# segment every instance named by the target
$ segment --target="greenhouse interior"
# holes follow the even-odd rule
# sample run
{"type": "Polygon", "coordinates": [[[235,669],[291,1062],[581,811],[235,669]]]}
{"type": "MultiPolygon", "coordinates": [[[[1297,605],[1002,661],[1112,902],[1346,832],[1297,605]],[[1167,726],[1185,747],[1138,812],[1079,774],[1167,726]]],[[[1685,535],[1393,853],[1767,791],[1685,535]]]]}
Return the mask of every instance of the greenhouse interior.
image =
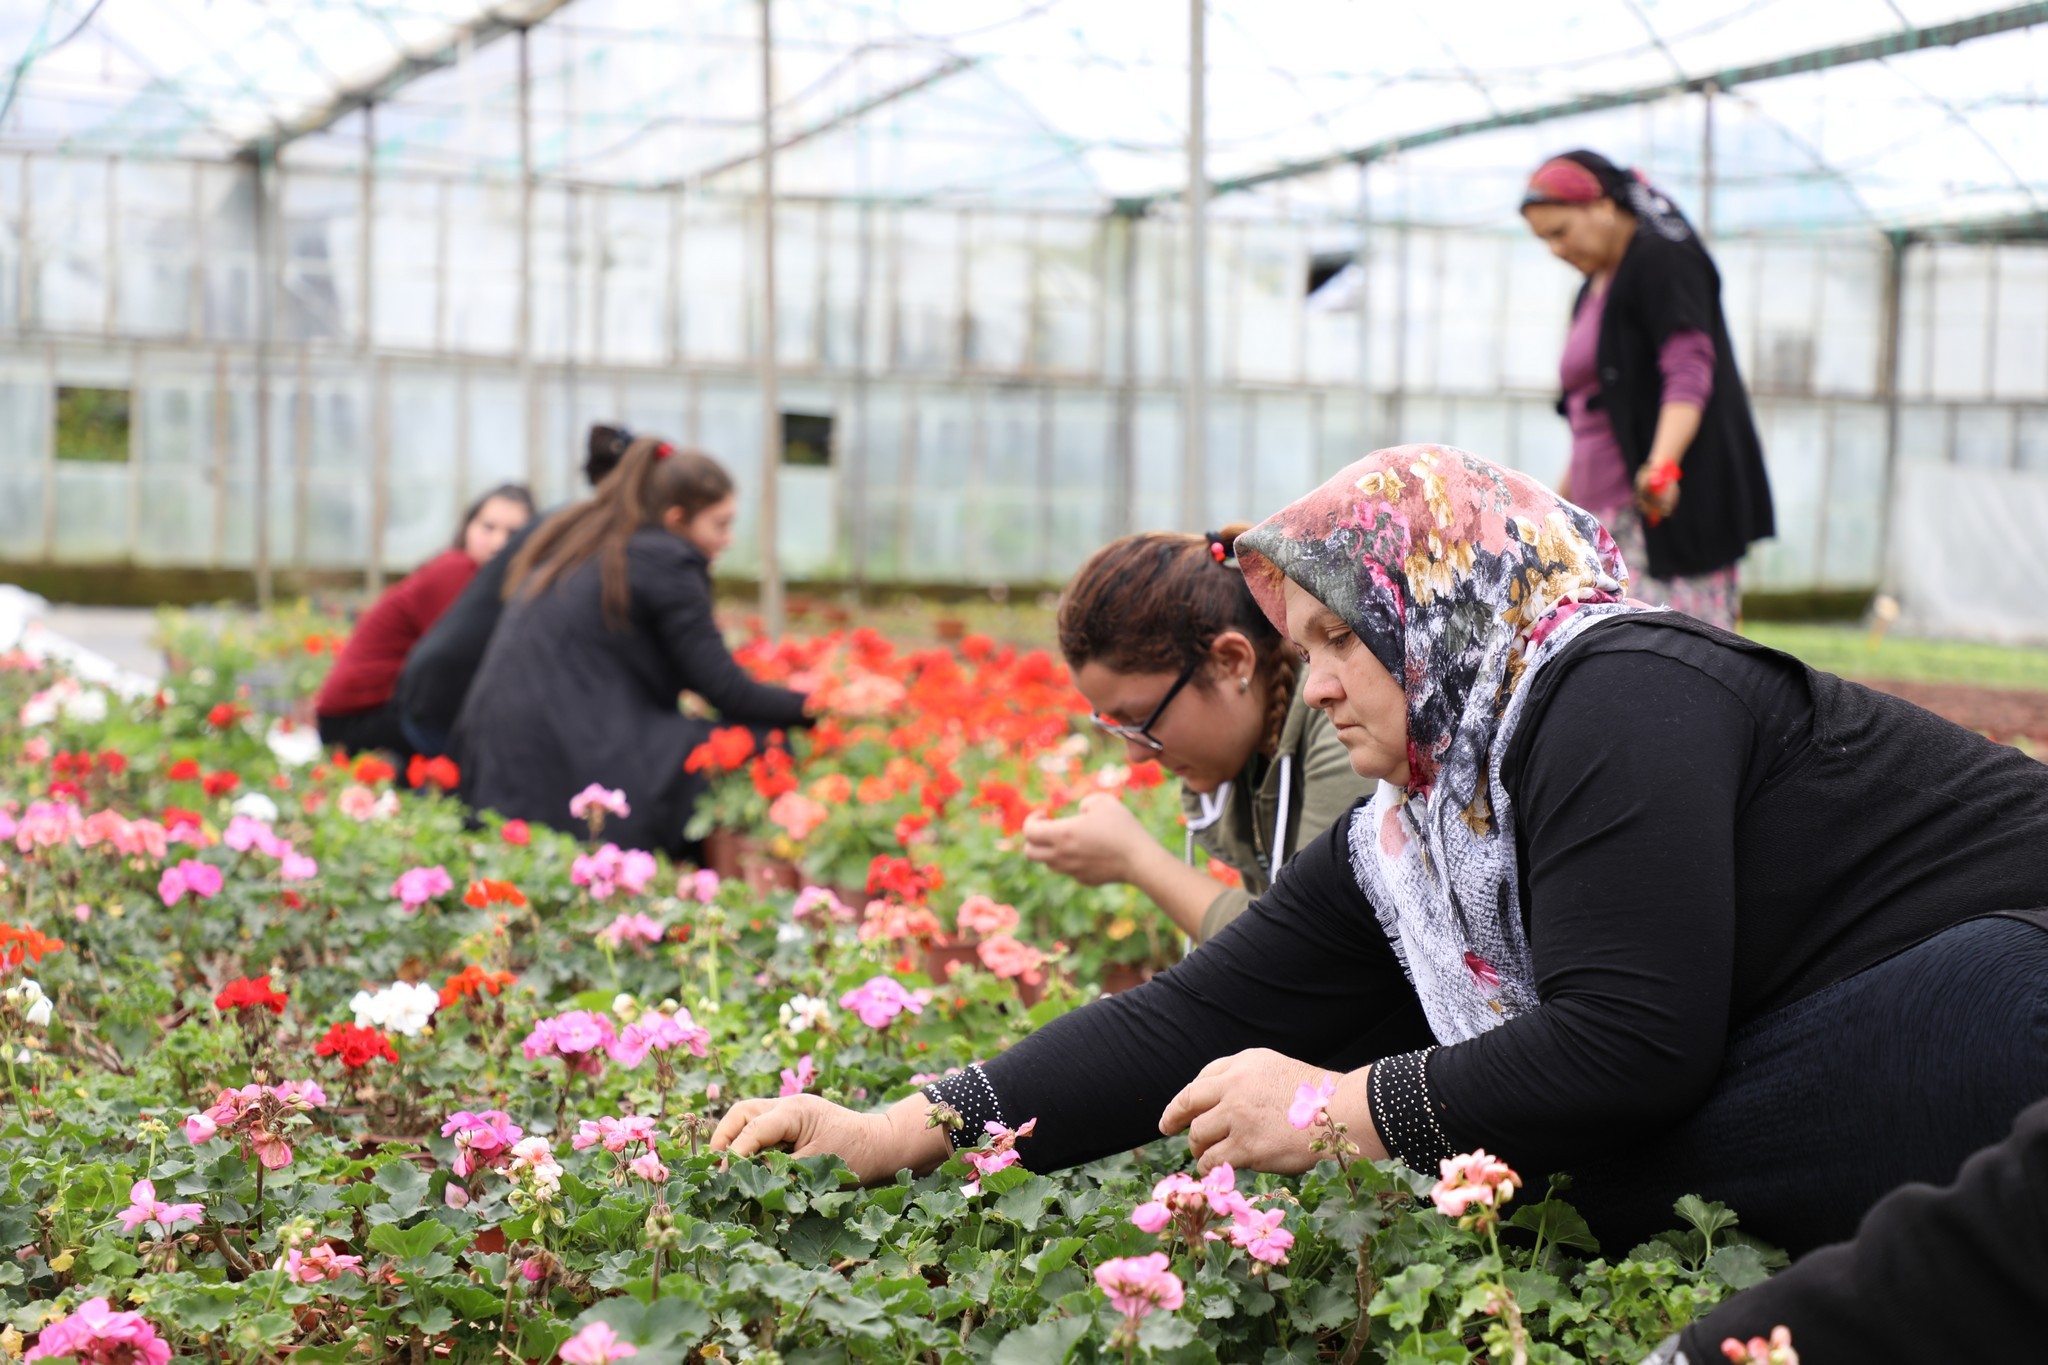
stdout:
{"type": "Polygon", "coordinates": [[[11,68],[0,142],[0,577],[56,567],[227,571],[264,596],[325,573],[387,582],[433,554],[477,491],[518,479],[546,506],[576,495],[583,428],[606,419],[705,449],[732,468],[746,499],[733,576],[850,585],[1054,586],[1100,543],[1127,530],[1255,520],[1377,446],[1443,441],[1555,479],[1570,443],[1557,409],[1557,357],[1577,283],[1517,215],[1522,181],[1546,155],[1588,146],[1638,170],[1683,208],[1711,247],[1776,496],[1778,532],[1742,565],[1750,594],[1858,601],[1889,593],[1913,630],[1990,640],[2048,639],[2048,180],[2048,3],[1985,9],[1980,0],[1565,0],[1557,5],[1345,3],[1081,6],[1066,0],[15,0],[0,21],[11,68]]]}

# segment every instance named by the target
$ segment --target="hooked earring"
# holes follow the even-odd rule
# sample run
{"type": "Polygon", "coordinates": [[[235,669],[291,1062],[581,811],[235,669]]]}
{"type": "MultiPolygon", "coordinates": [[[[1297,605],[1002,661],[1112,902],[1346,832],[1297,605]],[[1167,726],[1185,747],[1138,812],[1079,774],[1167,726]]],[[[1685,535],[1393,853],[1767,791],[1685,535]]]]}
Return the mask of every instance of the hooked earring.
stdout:
{"type": "Polygon", "coordinates": [[[1249,684],[1249,679],[1245,676],[1240,676],[1238,680],[1239,684],[1239,690],[1241,694],[1248,692],[1249,684]]]}

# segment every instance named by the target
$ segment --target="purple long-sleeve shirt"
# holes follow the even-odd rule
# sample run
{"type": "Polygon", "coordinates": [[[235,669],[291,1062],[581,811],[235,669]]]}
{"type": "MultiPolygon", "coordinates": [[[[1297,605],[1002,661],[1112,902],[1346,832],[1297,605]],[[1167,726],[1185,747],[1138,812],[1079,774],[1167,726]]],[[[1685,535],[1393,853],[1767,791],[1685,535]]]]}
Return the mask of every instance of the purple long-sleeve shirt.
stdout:
{"type": "MultiPolygon", "coordinates": [[[[1599,393],[1597,345],[1608,292],[1604,287],[1589,292],[1570,329],[1559,367],[1572,441],[1569,475],[1571,500],[1602,519],[1633,501],[1633,484],[1606,410],[1590,406],[1599,393]]],[[[1674,330],[1659,350],[1663,402],[1687,402],[1704,408],[1713,391],[1715,352],[1711,338],[1697,329],[1674,330]]]]}

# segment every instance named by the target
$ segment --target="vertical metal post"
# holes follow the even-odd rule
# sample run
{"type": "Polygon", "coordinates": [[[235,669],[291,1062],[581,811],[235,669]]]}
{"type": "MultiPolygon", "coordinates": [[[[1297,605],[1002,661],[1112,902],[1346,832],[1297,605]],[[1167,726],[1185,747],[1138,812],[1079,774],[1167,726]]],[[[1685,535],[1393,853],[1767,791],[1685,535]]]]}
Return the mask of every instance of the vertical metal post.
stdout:
{"type": "Polygon", "coordinates": [[[299,347],[294,412],[293,450],[294,480],[293,496],[294,564],[302,570],[308,563],[307,536],[310,511],[309,470],[312,440],[312,427],[316,400],[311,381],[309,347],[302,341],[299,347]]]}
{"type": "Polygon", "coordinates": [[[1882,344],[1878,382],[1885,409],[1884,452],[1879,494],[1877,572],[1881,588],[1893,583],[1889,555],[1892,532],[1893,506],[1899,456],[1900,396],[1902,361],[1902,323],[1905,259],[1909,238],[1901,231],[1887,233],[1888,258],[1882,306],[1882,344]]]}
{"type": "Polygon", "coordinates": [[[1123,230],[1120,290],[1121,308],[1121,372],[1116,392],[1113,488],[1111,492],[1112,519],[1107,529],[1118,536],[1136,531],[1135,494],[1137,378],[1139,352],[1138,329],[1138,228],[1140,220],[1133,214],[1116,218],[1123,230]]]}
{"type": "Polygon", "coordinates": [[[438,183],[435,236],[435,268],[434,348],[437,353],[444,353],[451,347],[448,333],[450,280],[450,259],[449,254],[451,185],[444,177],[438,183]]]}
{"type": "Polygon", "coordinates": [[[107,239],[104,266],[106,272],[103,323],[103,332],[110,338],[119,331],[121,264],[121,216],[119,206],[118,158],[109,156],[106,163],[105,180],[105,228],[107,239]]]}
{"type": "Polygon", "coordinates": [[[862,199],[859,207],[852,394],[851,439],[840,442],[842,475],[847,487],[850,575],[857,592],[865,589],[869,546],[869,502],[867,482],[870,474],[869,365],[869,304],[873,278],[873,205],[866,196],[865,157],[863,152],[861,181],[862,199]]]}
{"type": "Polygon", "coordinates": [[[385,431],[382,388],[375,360],[374,234],[376,217],[375,137],[375,103],[364,105],[360,181],[361,217],[358,256],[363,394],[369,405],[372,429],[370,484],[370,522],[367,541],[366,587],[373,593],[382,589],[386,463],[384,457],[385,431]]]}
{"type": "Polygon", "coordinates": [[[758,338],[757,364],[761,419],[760,606],[770,637],[778,638],[784,633],[786,611],[779,553],[779,469],[782,451],[777,362],[776,229],[772,0],[759,0],[760,13],[761,147],[760,200],[761,307],[762,320],[758,338]]]}
{"type": "Polygon", "coordinates": [[[1710,241],[1714,234],[1714,203],[1716,183],[1714,112],[1717,85],[1710,80],[1702,89],[1701,199],[1698,209],[1698,229],[1702,241],[1710,241]]]}
{"type": "Polygon", "coordinates": [[[522,27],[517,33],[517,80],[518,140],[520,164],[518,305],[515,344],[515,366],[521,400],[528,486],[536,497],[542,496],[541,447],[538,428],[538,396],[536,392],[533,361],[533,240],[534,168],[532,155],[530,29],[522,27]]]}
{"type": "MultiPolygon", "coordinates": [[[[17,303],[18,326],[21,332],[28,333],[36,328],[36,276],[33,179],[34,159],[25,152],[20,158],[19,182],[21,189],[19,217],[20,223],[20,251],[18,260],[17,303]]],[[[195,183],[199,171],[194,163],[195,183]]]]}
{"type": "Polygon", "coordinates": [[[1354,458],[1362,456],[1373,448],[1372,429],[1371,298],[1369,286],[1370,282],[1372,218],[1371,205],[1371,161],[1358,162],[1358,241],[1353,264],[1358,271],[1357,306],[1357,377],[1359,397],[1359,437],[1365,448],[1355,452],[1354,458]]]}
{"type": "Polygon", "coordinates": [[[1184,433],[1182,480],[1179,515],[1183,530],[1198,530],[1204,519],[1206,507],[1207,382],[1208,378],[1207,306],[1206,53],[1206,0],[1190,0],[1189,30],[1190,46],[1188,86],[1189,108],[1186,203],[1187,231],[1188,351],[1183,421],[1184,433]]]}
{"type": "Polygon", "coordinates": [[[386,529],[389,506],[388,496],[391,434],[389,380],[388,366],[380,359],[372,363],[371,394],[373,435],[372,464],[372,508],[370,528],[370,562],[366,586],[373,595],[383,588],[386,529]]]}
{"type": "MultiPolygon", "coordinates": [[[[195,161],[191,164],[189,229],[192,246],[192,257],[188,268],[187,335],[189,341],[196,343],[202,339],[205,330],[206,234],[203,210],[204,196],[204,174],[201,164],[195,161]]],[[[24,292],[21,306],[24,328],[26,324],[26,296],[24,292]]],[[[27,245],[26,224],[24,220],[24,259],[27,245]]],[[[27,211],[25,193],[24,216],[27,211]]]]}
{"type": "Polygon", "coordinates": [[[269,202],[273,149],[266,141],[259,143],[251,160],[253,229],[256,283],[255,410],[254,583],[258,607],[266,610],[272,602],[272,551],[270,531],[271,444],[270,413],[270,351],[274,302],[272,286],[272,214],[269,202]]]}

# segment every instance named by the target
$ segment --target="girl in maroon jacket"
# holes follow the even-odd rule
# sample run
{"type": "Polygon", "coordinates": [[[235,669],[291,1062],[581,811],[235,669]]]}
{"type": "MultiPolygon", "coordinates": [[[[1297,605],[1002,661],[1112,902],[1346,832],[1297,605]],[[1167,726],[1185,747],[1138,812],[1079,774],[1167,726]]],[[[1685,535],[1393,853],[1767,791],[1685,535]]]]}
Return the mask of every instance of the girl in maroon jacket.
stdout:
{"type": "Polygon", "coordinates": [[[492,489],[469,507],[452,546],[387,591],[361,617],[319,691],[315,704],[319,735],[324,744],[352,751],[382,748],[404,757],[411,754],[392,701],[406,656],[475,575],[534,514],[531,498],[524,486],[509,484],[492,489]]]}

